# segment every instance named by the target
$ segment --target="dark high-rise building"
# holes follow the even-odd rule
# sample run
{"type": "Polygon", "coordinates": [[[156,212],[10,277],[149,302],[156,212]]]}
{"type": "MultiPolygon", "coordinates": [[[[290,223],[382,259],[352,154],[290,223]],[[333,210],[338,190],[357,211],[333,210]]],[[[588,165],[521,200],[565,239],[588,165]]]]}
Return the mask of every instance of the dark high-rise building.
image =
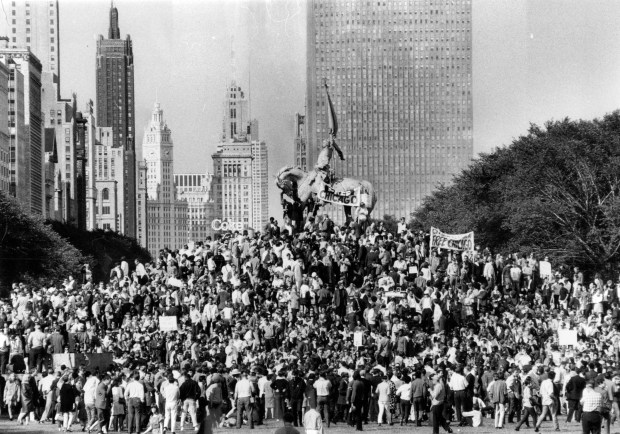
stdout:
{"type": "Polygon", "coordinates": [[[378,202],[372,215],[381,218],[385,214],[407,217],[438,184],[450,182],[453,175],[467,166],[473,155],[472,120],[472,47],[471,0],[401,0],[397,1],[343,0],[310,0],[308,4],[307,33],[307,164],[310,169],[315,163],[322,141],[327,139],[329,130],[324,81],[328,84],[339,123],[337,142],[345,154],[346,161],[331,160],[337,175],[370,180],[378,193],[378,202]]]}
{"type": "Polygon", "coordinates": [[[98,127],[112,127],[112,134],[113,148],[124,148],[123,166],[122,207],[119,213],[121,232],[132,237],[136,237],[136,163],[134,139],[135,135],[134,84],[134,71],[132,42],[129,35],[124,39],[120,39],[120,31],[118,23],[118,10],[112,5],[110,12],[110,25],[107,40],[100,34],[97,44],[96,79],[97,94],[96,109],[98,127]]]}
{"type": "Polygon", "coordinates": [[[294,153],[296,166],[297,166],[304,170],[308,170],[307,157],[307,148],[305,128],[305,115],[297,113],[295,115],[295,149],[294,153]]]}

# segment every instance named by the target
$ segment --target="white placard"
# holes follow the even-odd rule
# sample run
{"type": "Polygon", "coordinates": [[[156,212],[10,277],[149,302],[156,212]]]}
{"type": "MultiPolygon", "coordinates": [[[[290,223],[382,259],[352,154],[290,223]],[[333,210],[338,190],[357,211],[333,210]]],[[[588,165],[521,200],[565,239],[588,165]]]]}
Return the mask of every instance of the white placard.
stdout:
{"type": "Polygon", "coordinates": [[[160,317],[159,318],[159,327],[160,331],[165,332],[172,331],[176,331],[178,330],[177,321],[177,317],[175,316],[162,316],[160,317]]]}
{"type": "Polygon", "coordinates": [[[360,347],[363,346],[363,332],[355,332],[354,335],[354,344],[356,347],[360,347]]]}
{"type": "Polygon", "coordinates": [[[552,275],[551,263],[547,261],[540,261],[539,264],[539,271],[540,277],[544,279],[546,277],[551,277],[552,275]]]}
{"type": "Polygon", "coordinates": [[[558,331],[559,345],[571,346],[577,346],[577,330],[559,329],[558,331]]]}
{"type": "Polygon", "coordinates": [[[172,286],[177,287],[179,288],[183,286],[183,281],[177,278],[176,278],[170,277],[172,278],[169,278],[167,283],[172,286]]]}

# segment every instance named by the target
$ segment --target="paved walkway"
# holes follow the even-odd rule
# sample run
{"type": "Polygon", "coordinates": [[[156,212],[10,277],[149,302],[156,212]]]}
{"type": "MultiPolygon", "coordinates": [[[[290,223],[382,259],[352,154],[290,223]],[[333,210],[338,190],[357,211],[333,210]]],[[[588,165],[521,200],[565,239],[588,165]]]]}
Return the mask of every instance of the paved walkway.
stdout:
{"type": "MultiPolygon", "coordinates": [[[[58,433],[57,426],[49,423],[41,424],[36,423],[27,425],[20,425],[13,421],[9,421],[5,413],[0,418],[0,434],[31,434],[58,433]]],[[[372,423],[364,426],[364,430],[369,432],[390,434],[397,431],[403,434],[409,433],[432,434],[431,426],[416,427],[410,426],[402,427],[398,424],[391,426],[384,424],[381,428],[372,423]]],[[[460,428],[453,426],[454,434],[485,434],[496,433],[508,434],[515,433],[514,425],[510,425],[499,431],[494,429],[492,420],[484,419],[484,426],[475,428],[469,427],[460,428]]],[[[264,425],[258,426],[252,431],[245,425],[239,430],[232,428],[217,429],[214,434],[245,434],[272,433],[281,426],[282,422],[269,421],[264,425]]],[[[342,422],[325,430],[325,434],[354,434],[355,430],[342,422]]],[[[574,422],[570,424],[560,423],[561,432],[565,434],[581,434],[581,425],[574,422]]],[[[550,422],[545,422],[540,430],[541,434],[555,434],[550,422]]],[[[73,424],[72,433],[82,433],[80,424],[73,424]]],[[[534,434],[533,428],[528,429],[524,426],[519,433],[534,434]]],[[[620,426],[617,422],[612,428],[612,434],[619,431],[620,426]]],[[[193,430],[177,431],[177,434],[194,434],[193,430]]],[[[303,428],[298,428],[301,434],[305,434],[303,428]]],[[[441,429],[440,434],[446,433],[441,429]]]]}

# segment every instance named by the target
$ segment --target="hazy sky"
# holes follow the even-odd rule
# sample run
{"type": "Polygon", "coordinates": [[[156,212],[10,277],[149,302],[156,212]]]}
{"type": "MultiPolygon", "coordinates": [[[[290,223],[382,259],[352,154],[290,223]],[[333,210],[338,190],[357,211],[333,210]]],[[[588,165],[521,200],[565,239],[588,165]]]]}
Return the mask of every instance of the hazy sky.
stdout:
{"type": "MultiPolygon", "coordinates": [[[[233,78],[250,93],[252,116],[259,120],[260,137],[269,145],[270,177],[283,165],[291,163],[293,155],[293,114],[304,111],[305,85],[305,0],[299,0],[188,0],[158,1],[117,0],[121,35],[130,34],[133,40],[136,71],[136,111],[137,147],[141,146],[142,134],[157,94],[175,141],[175,172],[198,172],[212,169],[211,154],[215,151],[222,125],[222,111],[225,85],[233,78]]],[[[473,71],[474,149],[477,154],[507,143],[525,132],[530,122],[541,124],[550,119],[598,117],[620,106],[620,0],[473,0],[473,71]]],[[[109,1],[60,0],[61,90],[65,97],[77,91],[80,108],[95,95],[95,38],[99,33],[107,36],[109,1]]],[[[272,189],[270,215],[280,215],[277,193],[272,189]]],[[[0,18],[0,29],[6,35],[6,21],[0,18]]]]}

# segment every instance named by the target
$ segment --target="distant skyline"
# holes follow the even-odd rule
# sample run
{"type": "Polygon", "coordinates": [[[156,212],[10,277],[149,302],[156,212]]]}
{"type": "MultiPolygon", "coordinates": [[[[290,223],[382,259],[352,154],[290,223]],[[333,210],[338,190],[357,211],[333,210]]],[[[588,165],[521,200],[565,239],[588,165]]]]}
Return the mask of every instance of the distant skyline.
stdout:
{"type": "MultiPolygon", "coordinates": [[[[142,143],[142,136],[156,97],[164,110],[175,140],[175,173],[212,171],[211,155],[215,150],[221,134],[224,96],[227,83],[234,79],[250,94],[251,116],[258,119],[260,136],[268,144],[270,177],[270,215],[281,217],[281,211],[272,179],[281,166],[293,163],[294,112],[305,112],[305,5],[303,0],[200,0],[148,1],[117,0],[121,37],[130,34],[134,45],[136,107],[136,144],[142,143]]],[[[474,153],[487,152],[526,133],[530,122],[541,125],[548,120],[567,117],[590,119],[620,108],[620,2],[614,0],[473,0],[473,71],[474,153]]],[[[77,92],[79,109],[83,110],[87,101],[95,98],[95,36],[108,33],[110,1],[60,0],[60,64],[62,97],[69,98],[72,92],[77,92]]],[[[11,18],[3,15],[9,9],[6,3],[0,21],[0,34],[8,34],[7,25],[11,18]]]]}

